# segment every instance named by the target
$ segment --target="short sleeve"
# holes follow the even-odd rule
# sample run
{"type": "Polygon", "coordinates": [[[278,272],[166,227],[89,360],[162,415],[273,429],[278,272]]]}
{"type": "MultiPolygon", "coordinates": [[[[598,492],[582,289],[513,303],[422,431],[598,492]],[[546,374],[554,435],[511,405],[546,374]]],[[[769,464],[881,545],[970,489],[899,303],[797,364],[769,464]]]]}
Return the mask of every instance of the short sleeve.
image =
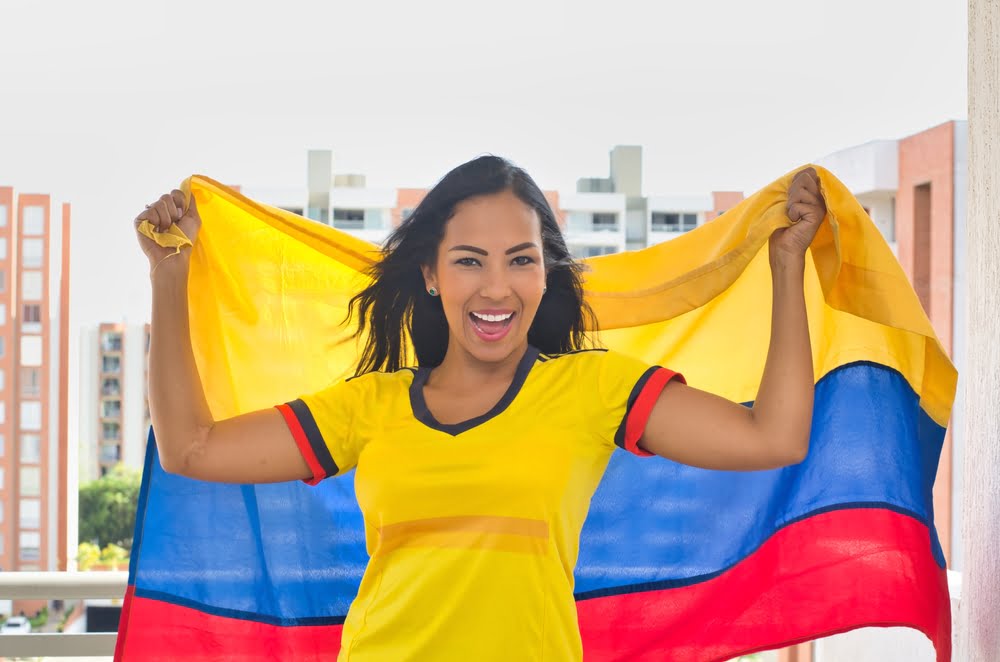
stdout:
{"type": "Polygon", "coordinates": [[[341,381],[309,395],[304,395],[293,401],[276,406],[283,416],[304,458],[313,472],[312,478],[304,480],[307,484],[314,485],[325,478],[338,475],[347,471],[356,465],[365,436],[355,425],[356,414],[366,399],[365,394],[368,380],[362,377],[341,381]]]}
{"type": "Polygon", "coordinates": [[[663,367],[649,364],[617,351],[608,350],[598,363],[596,381],[598,400],[595,409],[601,419],[597,423],[598,428],[606,439],[612,440],[616,446],[640,456],[653,456],[638,446],[653,407],[666,384],[675,379],[686,384],[683,375],[663,367]]]}

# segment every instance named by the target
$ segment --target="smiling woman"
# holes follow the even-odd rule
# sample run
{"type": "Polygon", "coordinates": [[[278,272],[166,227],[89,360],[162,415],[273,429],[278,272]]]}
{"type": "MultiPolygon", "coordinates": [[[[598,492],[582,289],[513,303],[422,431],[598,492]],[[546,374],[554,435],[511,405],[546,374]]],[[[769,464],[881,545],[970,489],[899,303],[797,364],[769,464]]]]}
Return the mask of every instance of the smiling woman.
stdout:
{"type": "MultiPolygon", "coordinates": [[[[582,265],[571,258],[552,211],[539,188],[523,170],[498,157],[484,155],[449,172],[391,235],[369,271],[370,281],[348,304],[363,348],[354,376],[280,405],[214,421],[206,404],[190,347],[185,294],[189,251],[164,251],[139,232],[151,261],[154,305],[150,361],[150,409],[163,468],[188,477],[221,482],[260,483],[300,479],[310,484],[356,469],[355,490],[364,518],[368,564],[344,621],[341,658],[357,660],[582,659],[583,652],[573,592],[573,570],[590,501],[616,448],[642,458],[654,455],[709,469],[765,469],[800,462],[806,453],[813,400],[813,370],[803,291],[805,253],[827,211],[814,170],[806,169],[792,180],[785,210],[794,225],[771,234],[769,255],[773,284],[772,344],[753,408],[687,386],[680,374],[615,351],[593,347],[585,331],[597,326],[582,291],[582,265]],[[425,626],[413,627],[416,614],[434,614],[425,626]]],[[[201,224],[196,205],[174,191],[139,215],[163,232],[178,228],[194,242],[201,224]]]]}

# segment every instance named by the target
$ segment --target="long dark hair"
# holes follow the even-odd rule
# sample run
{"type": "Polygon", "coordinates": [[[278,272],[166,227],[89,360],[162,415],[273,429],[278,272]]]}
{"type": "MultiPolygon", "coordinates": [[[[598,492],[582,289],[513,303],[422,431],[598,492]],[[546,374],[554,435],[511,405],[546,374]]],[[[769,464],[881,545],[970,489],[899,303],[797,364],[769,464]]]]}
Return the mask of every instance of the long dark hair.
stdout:
{"type": "Polygon", "coordinates": [[[541,235],[547,288],[528,333],[528,342],[544,353],[560,353],[582,348],[588,342],[585,330],[594,320],[593,312],[583,298],[582,279],[583,265],[572,258],[559,228],[555,215],[539,187],[525,171],[500,157],[489,155],[472,160],[453,169],[435,185],[407,219],[389,235],[383,247],[380,260],[369,269],[372,283],[349,300],[348,321],[356,315],[358,323],[356,337],[364,338],[364,348],[355,371],[356,375],[374,371],[395,371],[404,366],[407,359],[407,341],[412,342],[418,365],[435,367],[443,361],[448,345],[449,329],[440,299],[425,292],[421,266],[435,264],[446,225],[459,203],[472,197],[510,191],[538,213],[541,223],[541,235]]]}

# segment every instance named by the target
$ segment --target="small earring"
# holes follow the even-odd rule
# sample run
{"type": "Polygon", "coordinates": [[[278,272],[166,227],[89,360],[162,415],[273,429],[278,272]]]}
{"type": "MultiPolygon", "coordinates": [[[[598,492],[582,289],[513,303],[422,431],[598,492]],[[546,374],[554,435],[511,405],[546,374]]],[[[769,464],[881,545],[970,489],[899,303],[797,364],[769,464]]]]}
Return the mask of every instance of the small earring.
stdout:
{"type": "Polygon", "coordinates": [[[543,293],[544,295],[547,291],[547,287],[543,287],[543,293]]]}
{"type": "Polygon", "coordinates": [[[438,292],[433,286],[428,289],[428,292],[432,297],[437,296],[438,292]]]}

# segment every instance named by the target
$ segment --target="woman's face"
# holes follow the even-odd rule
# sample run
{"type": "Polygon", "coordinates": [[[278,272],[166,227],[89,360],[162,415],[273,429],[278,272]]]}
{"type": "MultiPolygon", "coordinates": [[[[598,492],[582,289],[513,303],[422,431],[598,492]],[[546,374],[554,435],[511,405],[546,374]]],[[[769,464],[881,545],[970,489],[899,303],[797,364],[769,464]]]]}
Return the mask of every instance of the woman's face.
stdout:
{"type": "Polygon", "coordinates": [[[509,191],[468,199],[458,205],[452,218],[447,222],[435,265],[423,269],[425,288],[436,288],[450,329],[449,352],[460,348],[480,361],[495,362],[505,360],[517,351],[518,359],[527,345],[527,335],[541,300],[545,281],[540,220],[535,210],[509,191]]]}

